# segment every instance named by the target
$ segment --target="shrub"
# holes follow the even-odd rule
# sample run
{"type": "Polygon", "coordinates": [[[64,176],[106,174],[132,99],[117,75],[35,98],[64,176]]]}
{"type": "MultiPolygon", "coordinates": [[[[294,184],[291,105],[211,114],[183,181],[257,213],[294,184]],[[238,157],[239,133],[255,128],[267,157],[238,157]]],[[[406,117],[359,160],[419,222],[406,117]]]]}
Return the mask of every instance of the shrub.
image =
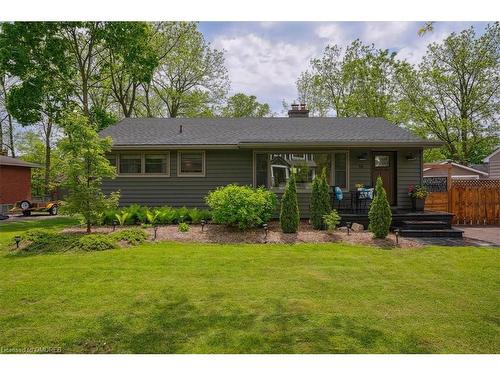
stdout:
{"type": "Polygon", "coordinates": [[[138,204],[132,204],[122,210],[122,213],[128,213],[128,216],[126,222],[125,220],[125,224],[130,225],[147,222],[146,221],[146,212],[149,210],[145,207],[142,207],[138,204]]]}
{"type": "Polygon", "coordinates": [[[200,210],[200,221],[203,220],[209,221],[212,220],[212,212],[211,214],[210,210],[204,209],[206,210],[200,210]]]}
{"type": "Polygon", "coordinates": [[[156,224],[158,223],[159,211],[157,210],[148,210],[146,213],[146,224],[156,224]]]}
{"type": "Polygon", "coordinates": [[[329,186],[326,175],[326,170],[325,167],[322,171],[321,175],[317,175],[314,179],[312,185],[311,208],[311,222],[314,229],[324,229],[325,225],[323,220],[324,216],[330,212],[331,208],[330,201],[329,186]]]}
{"type": "Polygon", "coordinates": [[[374,233],[376,238],[385,238],[389,232],[390,227],[392,219],[392,213],[390,207],[383,184],[381,177],[379,176],[376,181],[375,194],[369,210],[369,230],[374,233]]]}
{"type": "Polygon", "coordinates": [[[185,222],[180,222],[178,226],[178,230],[181,232],[188,232],[189,230],[189,225],[185,222]]]}
{"type": "Polygon", "coordinates": [[[323,221],[328,231],[334,231],[336,227],[340,224],[341,218],[337,212],[336,210],[331,210],[328,214],[323,215],[323,221]]]}
{"type": "Polygon", "coordinates": [[[193,224],[199,224],[201,221],[202,220],[201,211],[196,208],[192,208],[188,210],[188,221],[192,223],[193,224]]]}
{"type": "Polygon", "coordinates": [[[161,224],[171,224],[176,220],[177,214],[176,210],[174,208],[167,206],[163,207],[158,210],[158,223],[161,224]]]}
{"type": "Polygon", "coordinates": [[[288,181],[286,186],[285,191],[282,197],[280,217],[280,222],[281,228],[284,233],[296,233],[298,229],[300,221],[300,217],[298,203],[296,188],[295,177],[293,173],[288,181]]]}
{"type": "Polygon", "coordinates": [[[39,229],[33,229],[27,231],[21,236],[23,240],[30,242],[24,249],[24,251],[36,253],[56,252],[69,250],[78,238],[78,236],[70,233],[59,233],[47,230],[39,229]]]}
{"type": "Polygon", "coordinates": [[[115,216],[118,221],[120,226],[122,226],[126,224],[130,216],[131,215],[127,212],[119,212],[121,213],[116,213],[115,216]]]}
{"type": "Polygon", "coordinates": [[[176,210],[176,217],[177,223],[182,223],[186,221],[190,221],[189,213],[189,209],[188,209],[185,207],[181,207],[176,210]]]}
{"type": "Polygon", "coordinates": [[[214,191],[210,192],[206,198],[206,202],[211,209],[212,218],[215,223],[236,226],[240,229],[245,229],[257,226],[269,221],[275,209],[277,203],[276,194],[263,188],[253,188],[249,186],[240,186],[231,184],[224,187],[220,187],[214,191]]]}
{"type": "Polygon", "coordinates": [[[126,241],[132,245],[136,245],[144,242],[147,238],[147,233],[143,229],[137,228],[129,228],[131,229],[126,229],[114,232],[111,236],[113,240],[118,241],[126,241]]]}
{"type": "Polygon", "coordinates": [[[112,209],[111,210],[107,210],[103,212],[101,216],[101,220],[100,224],[103,225],[112,225],[114,220],[117,220],[116,214],[118,213],[118,210],[112,209]]]}
{"type": "Polygon", "coordinates": [[[80,237],[76,243],[74,244],[74,248],[85,251],[96,251],[107,250],[112,249],[117,247],[116,243],[112,237],[101,234],[92,234],[86,235],[80,237]]]}

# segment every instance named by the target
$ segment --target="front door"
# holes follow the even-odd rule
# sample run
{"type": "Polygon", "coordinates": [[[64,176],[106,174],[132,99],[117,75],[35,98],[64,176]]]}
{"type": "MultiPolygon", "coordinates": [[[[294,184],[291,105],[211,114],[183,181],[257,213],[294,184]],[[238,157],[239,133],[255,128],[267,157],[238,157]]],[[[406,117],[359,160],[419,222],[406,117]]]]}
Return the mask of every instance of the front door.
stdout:
{"type": "Polygon", "coordinates": [[[394,152],[373,152],[372,173],[372,182],[374,187],[376,182],[376,181],[379,176],[382,178],[384,188],[386,192],[388,200],[391,205],[395,205],[395,187],[394,189],[395,181],[395,161],[394,152]]]}

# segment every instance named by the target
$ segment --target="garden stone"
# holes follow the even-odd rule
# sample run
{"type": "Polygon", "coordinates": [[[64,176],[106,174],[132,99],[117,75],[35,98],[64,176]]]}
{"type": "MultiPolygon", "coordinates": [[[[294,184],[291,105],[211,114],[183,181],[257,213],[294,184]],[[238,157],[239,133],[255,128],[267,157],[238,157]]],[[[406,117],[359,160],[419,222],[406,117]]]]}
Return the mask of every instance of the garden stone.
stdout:
{"type": "Polygon", "coordinates": [[[353,223],[351,226],[351,230],[354,232],[362,232],[364,230],[364,226],[361,224],[357,223],[353,223]]]}

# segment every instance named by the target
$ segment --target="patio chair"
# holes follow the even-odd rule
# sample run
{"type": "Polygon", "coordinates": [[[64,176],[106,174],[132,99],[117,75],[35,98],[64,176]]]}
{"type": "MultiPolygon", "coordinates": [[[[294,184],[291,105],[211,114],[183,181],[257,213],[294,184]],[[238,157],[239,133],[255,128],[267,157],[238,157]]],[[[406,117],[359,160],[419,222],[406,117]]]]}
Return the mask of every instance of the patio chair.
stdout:
{"type": "Polygon", "coordinates": [[[369,188],[363,187],[365,188],[358,188],[357,193],[357,204],[361,210],[368,210],[369,207],[373,199],[374,189],[375,188],[369,188]]]}
{"type": "Polygon", "coordinates": [[[343,201],[344,197],[344,196],[343,192],[341,188],[337,186],[333,186],[332,189],[332,208],[335,209],[339,210],[340,208],[341,202],[343,201]],[[335,203],[337,203],[337,207],[335,207],[335,203]]]}

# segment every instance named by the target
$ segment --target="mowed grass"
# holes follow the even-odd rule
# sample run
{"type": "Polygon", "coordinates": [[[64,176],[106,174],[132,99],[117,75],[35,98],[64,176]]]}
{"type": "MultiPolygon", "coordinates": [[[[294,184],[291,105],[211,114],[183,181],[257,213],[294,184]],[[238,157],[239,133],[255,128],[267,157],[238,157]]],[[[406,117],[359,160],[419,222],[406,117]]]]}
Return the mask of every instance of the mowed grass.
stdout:
{"type": "Polygon", "coordinates": [[[66,353],[112,352],[117,353],[498,353],[500,348],[499,249],[430,247],[423,249],[391,250],[333,244],[270,245],[226,245],[159,243],[124,249],[90,253],[73,252],[22,257],[9,255],[6,246],[7,240],[20,228],[71,224],[67,218],[40,222],[0,224],[0,317],[0,348],[60,347],[66,353]]]}

